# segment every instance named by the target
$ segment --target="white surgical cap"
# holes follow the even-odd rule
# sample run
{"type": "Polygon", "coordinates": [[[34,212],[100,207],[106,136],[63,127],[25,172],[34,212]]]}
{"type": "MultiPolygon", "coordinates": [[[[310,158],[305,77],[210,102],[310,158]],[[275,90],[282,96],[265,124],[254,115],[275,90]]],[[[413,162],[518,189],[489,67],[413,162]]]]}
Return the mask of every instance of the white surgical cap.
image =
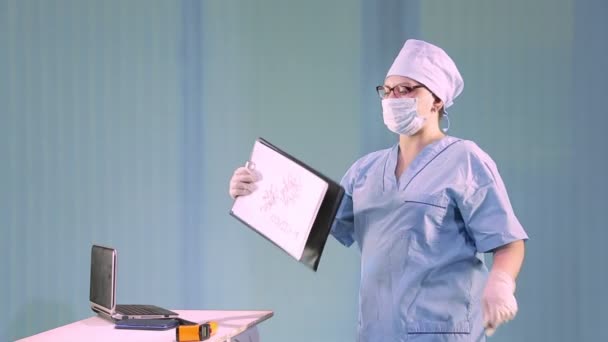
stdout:
{"type": "Polygon", "coordinates": [[[423,84],[440,99],[444,102],[445,109],[453,104],[453,100],[462,92],[464,84],[463,80],[455,64],[445,51],[438,47],[429,43],[420,40],[408,39],[388,71],[387,76],[397,75],[407,77],[423,84]]]}

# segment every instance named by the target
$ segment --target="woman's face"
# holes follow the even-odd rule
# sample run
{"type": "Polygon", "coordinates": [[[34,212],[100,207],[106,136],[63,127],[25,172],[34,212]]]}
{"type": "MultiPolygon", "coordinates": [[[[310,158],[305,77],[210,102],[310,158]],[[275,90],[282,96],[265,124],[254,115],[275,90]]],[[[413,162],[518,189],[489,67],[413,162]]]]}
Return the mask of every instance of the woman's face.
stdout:
{"type": "MultiPolygon", "coordinates": [[[[420,116],[426,118],[427,121],[434,120],[438,120],[437,110],[440,108],[441,103],[435,103],[435,99],[431,91],[430,91],[425,87],[419,87],[414,89],[410,92],[404,95],[396,96],[397,91],[393,90],[386,98],[406,97],[417,99],[417,111],[420,116]]],[[[408,77],[392,75],[385,79],[384,85],[392,88],[398,85],[404,85],[407,87],[414,87],[422,84],[408,77]]]]}

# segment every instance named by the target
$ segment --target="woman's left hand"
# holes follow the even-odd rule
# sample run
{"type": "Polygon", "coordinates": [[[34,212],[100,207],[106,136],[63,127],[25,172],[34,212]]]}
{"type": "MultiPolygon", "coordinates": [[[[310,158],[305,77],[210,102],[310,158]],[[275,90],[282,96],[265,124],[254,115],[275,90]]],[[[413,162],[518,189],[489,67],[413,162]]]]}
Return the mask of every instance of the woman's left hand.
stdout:
{"type": "Polygon", "coordinates": [[[483,294],[483,306],[484,324],[487,336],[491,336],[495,331],[499,325],[513,319],[516,314],[518,309],[517,302],[514,295],[515,289],[515,283],[512,277],[507,273],[497,269],[493,269],[490,274],[483,294]]]}

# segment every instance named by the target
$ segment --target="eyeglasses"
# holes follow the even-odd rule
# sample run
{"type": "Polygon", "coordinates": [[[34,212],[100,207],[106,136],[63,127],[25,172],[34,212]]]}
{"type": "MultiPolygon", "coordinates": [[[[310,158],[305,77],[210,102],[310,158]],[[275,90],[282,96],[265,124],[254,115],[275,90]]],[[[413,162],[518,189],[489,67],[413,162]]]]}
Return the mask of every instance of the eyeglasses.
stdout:
{"type": "Polygon", "coordinates": [[[404,84],[399,84],[393,87],[390,87],[386,85],[376,86],[376,90],[380,98],[384,99],[389,97],[392,92],[397,98],[405,96],[416,89],[421,88],[427,88],[421,84],[413,86],[409,86],[404,84]]]}

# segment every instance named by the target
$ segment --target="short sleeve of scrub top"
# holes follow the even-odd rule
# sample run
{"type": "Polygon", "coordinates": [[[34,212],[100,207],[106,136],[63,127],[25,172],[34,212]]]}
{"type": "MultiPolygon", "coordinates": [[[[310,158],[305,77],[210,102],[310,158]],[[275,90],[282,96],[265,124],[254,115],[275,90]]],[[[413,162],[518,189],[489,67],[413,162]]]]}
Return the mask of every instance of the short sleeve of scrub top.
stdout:
{"type": "Polygon", "coordinates": [[[462,146],[466,152],[463,156],[467,163],[468,173],[462,184],[462,192],[455,192],[454,196],[469,235],[473,238],[478,252],[486,253],[511,242],[519,240],[527,240],[528,236],[513,211],[506,188],[494,162],[489,156],[474,143],[470,141],[461,141],[462,146]]]}

